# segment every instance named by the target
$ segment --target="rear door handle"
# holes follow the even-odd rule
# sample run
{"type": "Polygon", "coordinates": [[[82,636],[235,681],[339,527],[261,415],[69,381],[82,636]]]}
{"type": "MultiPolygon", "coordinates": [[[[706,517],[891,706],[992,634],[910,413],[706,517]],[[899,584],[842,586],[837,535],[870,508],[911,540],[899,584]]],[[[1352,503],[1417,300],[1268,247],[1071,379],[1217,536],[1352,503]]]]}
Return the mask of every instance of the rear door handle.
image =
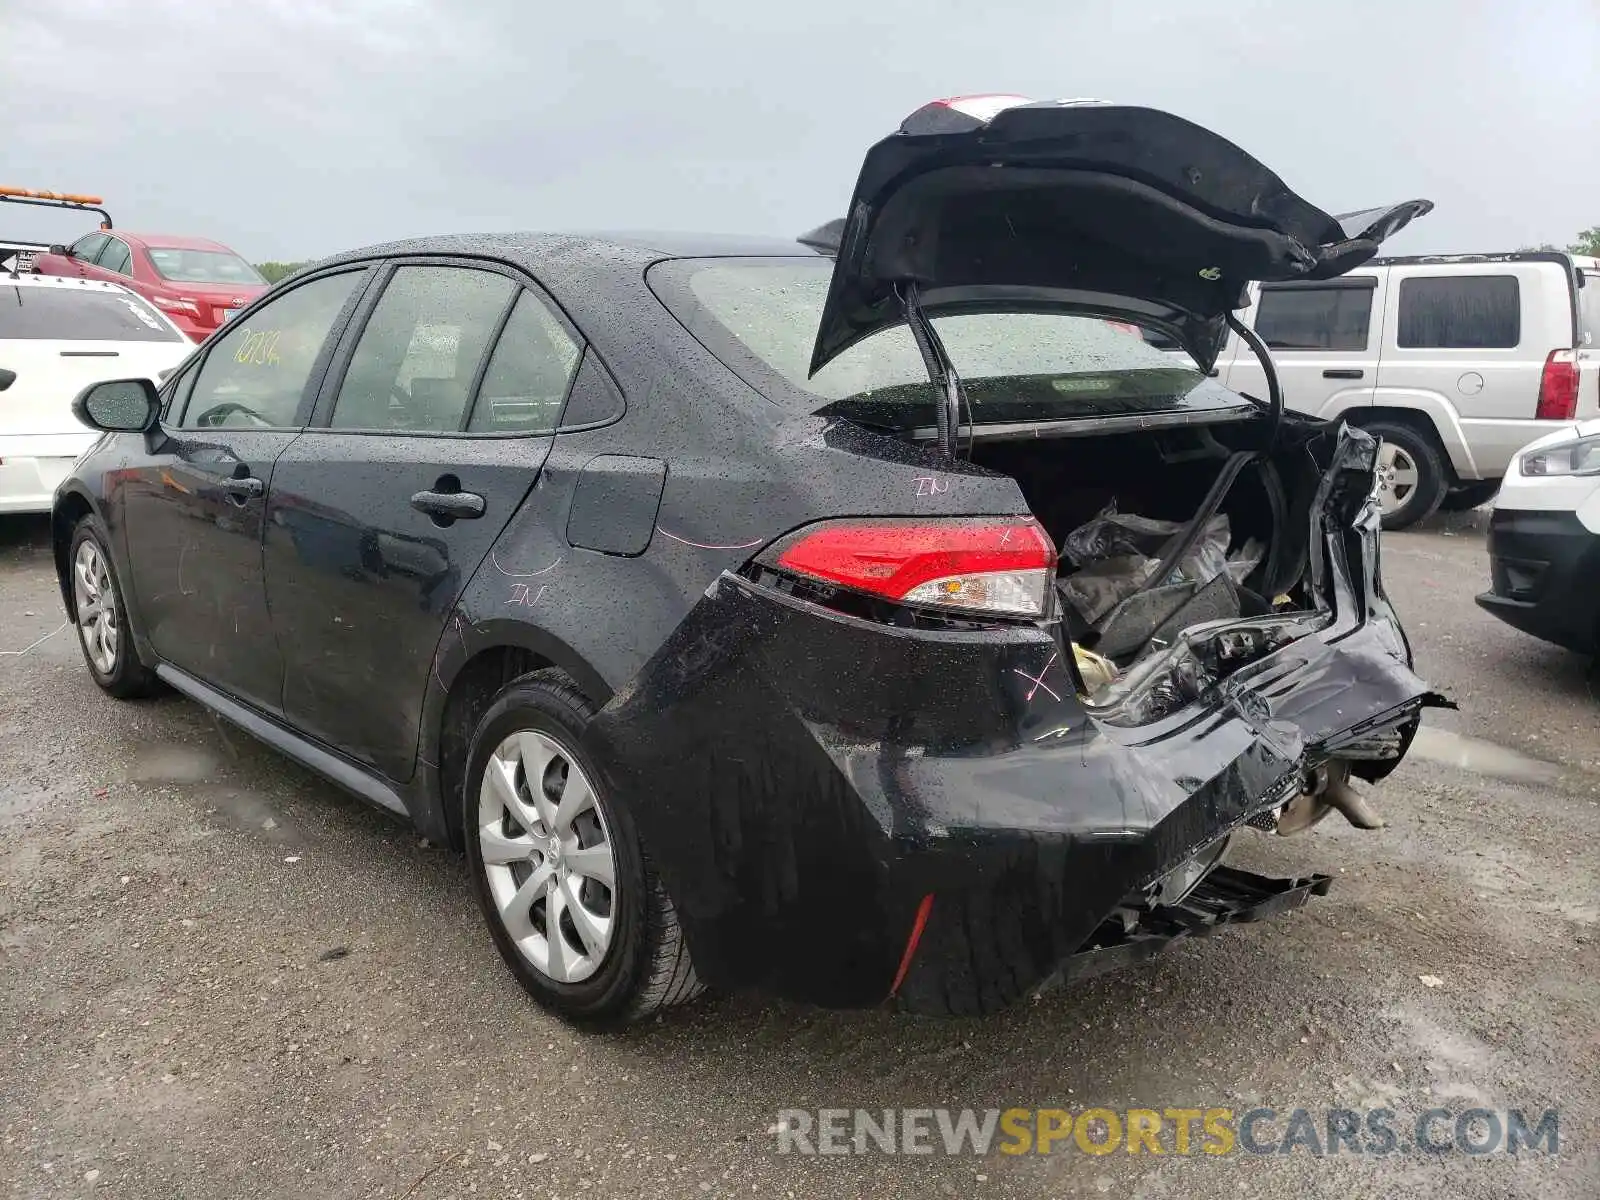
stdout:
{"type": "Polygon", "coordinates": [[[1365,372],[1361,369],[1326,369],[1322,371],[1323,378],[1338,379],[1362,379],[1365,372]]]}
{"type": "Polygon", "coordinates": [[[443,519],[474,519],[482,517],[486,511],[485,497],[474,493],[461,491],[455,492],[420,491],[411,496],[410,503],[414,508],[432,517],[443,519]]]}

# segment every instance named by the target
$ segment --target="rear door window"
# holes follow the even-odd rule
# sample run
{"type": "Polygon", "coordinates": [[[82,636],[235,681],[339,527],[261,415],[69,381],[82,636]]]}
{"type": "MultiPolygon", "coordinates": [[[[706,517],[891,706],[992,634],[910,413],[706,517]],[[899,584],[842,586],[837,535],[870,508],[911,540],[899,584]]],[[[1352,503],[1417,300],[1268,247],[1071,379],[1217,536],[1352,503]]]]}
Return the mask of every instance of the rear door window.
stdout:
{"type": "Polygon", "coordinates": [[[462,267],[406,265],[397,268],[367,321],[352,356],[334,406],[330,423],[333,428],[402,432],[452,432],[461,430],[478,370],[512,300],[516,285],[499,273],[462,267]]]}
{"type": "Polygon", "coordinates": [[[132,272],[130,250],[126,244],[115,238],[110,238],[100,255],[98,265],[103,269],[125,275],[131,276],[132,272]]]}
{"type": "Polygon", "coordinates": [[[1515,348],[1520,342],[1520,292],[1518,279],[1510,274],[1474,276],[1413,276],[1400,281],[1398,308],[1397,343],[1398,348],[1493,349],[1515,348]]]}
{"type": "Polygon", "coordinates": [[[1262,286],[1254,328],[1271,349],[1279,351],[1359,351],[1367,349],[1376,280],[1368,277],[1321,286],[1262,286]]]}
{"type": "Polygon", "coordinates": [[[11,339],[26,340],[167,342],[183,341],[182,335],[143,300],[130,293],[85,286],[57,287],[5,285],[0,281],[0,341],[11,339]]]}

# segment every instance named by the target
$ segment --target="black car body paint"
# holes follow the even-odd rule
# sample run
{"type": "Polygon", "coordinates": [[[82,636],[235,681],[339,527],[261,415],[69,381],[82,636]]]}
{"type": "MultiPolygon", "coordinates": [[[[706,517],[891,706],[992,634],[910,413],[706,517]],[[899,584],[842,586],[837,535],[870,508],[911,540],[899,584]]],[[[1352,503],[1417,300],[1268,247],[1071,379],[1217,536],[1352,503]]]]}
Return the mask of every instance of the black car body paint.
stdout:
{"type": "MultiPolygon", "coordinates": [[[[1072,651],[1057,615],[986,622],[881,621],[830,607],[758,563],[762,550],[793,531],[838,517],[1029,517],[1030,504],[1016,479],[973,462],[939,458],[895,420],[875,428],[777,385],[757,388],[651,288],[652,268],[677,257],[798,259],[794,242],[511,235],[430,239],[355,251],[296,275],[236,318],[243,322],[300,283],[354,267],[366,272],[312,367],[298,417],[305,430],[162,429],[103,438],[57,494],[57,542],[87,510],[107,523],[139,653],[204,701],[207,688],[250,710],[250,728],[377,804],[395,796],[427,837],[460,842],[461,713],[506,671],[559,666],[600,711],[585,737],[619,802],[628,805],[680,915],[697,968],[713,983],[754,984],[823,1004],[880,1003],[901,973],[899,999],[915,1009],[986,1011],[1049,979],[1124,898],[1284,797],[1306,768],[1376,729],[1410,734],[1433,695],[1417,677],[1379,579],[1372,439],[1356,431],[1291,419],[1269,466],[1285,479],[1286,520],[1274,570],[1306,575],[1309,609],[1284,618],[1298,638],[1225,673],[1156,719],[1131,724],[1077,696],[1072,651]],[[395,265],[423,261],[494,270],[550,299],[582,349],[560,417],[549,430],[515,436],[344,431],[326,427],[353,345],[395,265]],[[415,506],[418,492],[481,495],[483,515],[449,521],[415,506]],[[920,911],[927,923],[914,956],[906,942],[920,911]]],[[[1208,410],[1257,450],[1261,421],[1205,383],[1208,410]]],[[[1170,651],[1215,656],[1214,630],[1170,651]]],[[[179,396],[208,345],[162,389],[179,396]]],[[[65,550],[57,550],[65,604],[72,605],[65,550]]],[[[1051,429],[1018,427],[1047,447],[1051,429]]],[[[1357,765],[1376,778],[1394,761],[1357,765]]]]}
{"type": "Polygon", "coordinates": [[[1375,442],[1355,430],[1320,435],[1328,485],[1317,498],[1315,573],[1322,628],[1226,679],[1213,693],[1152,726],[1124,730],[1094,719],[1072,691],[1057,625],[995,633],[884,629],[724,573],[637,679],[615,697],[593,727],[594,746],[627,794],[650,797],[638,814],[685,922],[701,973],[713,982],[760,985],[822,1004],[866,1005],[886,995],[920,898],[934,895],[928,928],[899,995],[911,1008],[987,1010],[1015,999],[1047,978],[1125,896],[1245,820],[1296,778],[1306,761],[1353,731],[1395,726],[1411,736],[1421,707],[1439,700],[1413,672],[1396,617],[1377,586],[1377,510],[1366,502],[1375,442]],[[969,997],[953,1005],[948,982],[958,976],[969,997]]]}

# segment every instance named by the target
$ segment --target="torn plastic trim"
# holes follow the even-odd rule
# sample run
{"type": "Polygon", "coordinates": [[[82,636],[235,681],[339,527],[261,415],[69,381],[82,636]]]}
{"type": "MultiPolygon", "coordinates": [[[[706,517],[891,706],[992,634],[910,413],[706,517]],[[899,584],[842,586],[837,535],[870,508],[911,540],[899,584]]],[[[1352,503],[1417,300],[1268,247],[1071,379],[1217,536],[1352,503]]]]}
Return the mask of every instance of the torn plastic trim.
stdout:
{"type": "Polygon", "coordinates": [[[1225,925],[1256,922],[1302,907],[1312,898],[1329,894],[1332,878],[1322,873],[1301,878],[1272,878],[1226,866],[1214,868],[1184,901],[1175,906],[1136,911],[1131,922],[1103,924],[1087,945],[1067,958],[1060,967],[1034,990],[1036,994],[1127,967],[1154,957],[1184,938],[1203,936],[1225,925]]]}

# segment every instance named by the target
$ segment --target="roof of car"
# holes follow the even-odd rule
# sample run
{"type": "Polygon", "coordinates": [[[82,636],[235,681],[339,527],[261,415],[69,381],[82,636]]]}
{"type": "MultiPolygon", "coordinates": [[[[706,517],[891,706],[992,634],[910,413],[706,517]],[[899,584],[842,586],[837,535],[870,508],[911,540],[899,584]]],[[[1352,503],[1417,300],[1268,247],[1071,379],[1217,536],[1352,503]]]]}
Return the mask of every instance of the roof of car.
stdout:
{"type": "Polygon", "coordinates": [[[768,236],[712,234],[689,232],[520,232],[443,235],[383,243],[339,253],[324,261],[328,262],[385,257],[438,254],[471,255],[540,261],[555,255],[588,254],[607,257],[631,257],[646,262],[661,258],[688,257],[816,257],[813,250],[792,239],[768,236]]]}
{"type": "Polygon", "coordinates": [[[142,245],[147,248],[214,251],[226,253],[234,253],[231,248],[215,240],[194,236],[131,232],[118,227],[107,232],[130,243],[142,245]]]}

